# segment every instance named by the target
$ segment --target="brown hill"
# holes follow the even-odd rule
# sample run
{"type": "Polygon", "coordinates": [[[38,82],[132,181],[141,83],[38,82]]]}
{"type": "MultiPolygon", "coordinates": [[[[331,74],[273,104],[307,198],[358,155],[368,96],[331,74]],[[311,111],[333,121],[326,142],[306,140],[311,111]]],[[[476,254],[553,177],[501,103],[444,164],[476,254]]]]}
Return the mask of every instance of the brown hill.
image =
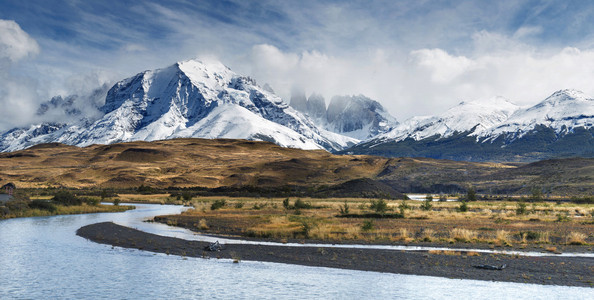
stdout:
{"type": "Polygon", "coordinates": [[[0,154],[0,183],[13,182],[19,187],[38,188],[60,186],[76,188],[133,188],[142,184],[158,188],[177,187],[230,188],[254,187],[271,189],[292,186],[312,191],[317,194],[345,192],[350,195],[371,194],[375,190],[389,194],[400,192],[462,192],[469,186],[474,186],[478,191],[504,193],[528,193],[534,186],[570,194],[592,194],[594,190],[594,159],[574,159],[546,161],[529,164],[476,163],[420,158],[389,158],[353,155],[333,155],[325,151],[309,151],[279,147],[271,143],[240,140],[175,139],[152,142],[135,142],[107,145],[94,145],[83,148],[58,144],[43,144],[21,151],[0,154]]]}

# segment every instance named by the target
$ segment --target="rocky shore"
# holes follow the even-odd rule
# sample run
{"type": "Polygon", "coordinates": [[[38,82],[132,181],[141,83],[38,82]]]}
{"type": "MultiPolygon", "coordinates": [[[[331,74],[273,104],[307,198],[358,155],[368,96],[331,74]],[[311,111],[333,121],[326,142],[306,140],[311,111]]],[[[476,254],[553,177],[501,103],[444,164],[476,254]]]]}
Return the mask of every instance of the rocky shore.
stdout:
{"type": "Polygon", "coordinates": [[[440,253],[424,251],[403,251],[368,249],[318,247],[300,247],[228,244],[220,251],[211,251],[205,250],[209,243],[155,235],[109,222],[86,225],[77,231],[78,235],[94,242],[126,248],[191,257],[216,258],[225,258],[237,261],[259,261],[369,271],[434,276],[453,278],[558,285],[594,287],[594,258],[549,256],[543,257],[530,257],[511,255],[476,253],[468,252],[440,253]],[[479,269],[475,266],[503,266],[507,266],[501,270],[479,269]]]}

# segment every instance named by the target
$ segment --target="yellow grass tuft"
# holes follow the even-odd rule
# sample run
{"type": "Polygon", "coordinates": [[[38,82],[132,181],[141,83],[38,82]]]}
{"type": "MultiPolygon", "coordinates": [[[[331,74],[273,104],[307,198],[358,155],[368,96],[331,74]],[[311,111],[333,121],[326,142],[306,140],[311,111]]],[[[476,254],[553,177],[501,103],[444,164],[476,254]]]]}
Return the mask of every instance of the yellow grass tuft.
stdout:
{"type": "Polygon", "coordinates": [[[450,237],[457,241],[464,242],[469,242],[477,238],[477,232],[475,231],[470,230],[461,228],[455,228],[450,231],[450,237]]]}
{"type": "Polygon", "coordinates": [[[586,241],[587,235],[580,232],[572,232],[567,236],[567,240],[566,244],[577,245],[582,245],[586,244],[586,241]]]}
{"type": "Polygon", "coordinates": [[[511,245],[511,237],[509,232],[505,230],[497,230],[496,235],[496,241],[498,244],[505,245],[511,245]]]}
{"type": "Polygon", "coordinates": [[[201,219],[200,218],[198,226],[200,228],[198,229],[205,230],[209,228],[205,219],[201,219]]]}

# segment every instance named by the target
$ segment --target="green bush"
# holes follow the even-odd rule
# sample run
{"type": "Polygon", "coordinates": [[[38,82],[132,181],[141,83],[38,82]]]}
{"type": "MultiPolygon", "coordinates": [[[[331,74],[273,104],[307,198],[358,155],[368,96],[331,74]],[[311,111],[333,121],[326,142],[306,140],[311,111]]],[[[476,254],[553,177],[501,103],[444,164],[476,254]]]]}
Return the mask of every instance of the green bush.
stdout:
{"type": "Polygon", "coordinates": [[[120,199],[119,198],[115,198],[114,200],[113,198],[113,205],[115,206],[119,206],[120,202],[120,199]]]}
{"type": "Polygon", "coordinates": [[[182,198],[186,201],[190,201],[192,198],[192,194],[189,192],[183,192],[181,196],[182,196],[182,198]]]}
{"type": "Polygon", "coordinates": [[[518,215],[522,215],[527,214],[527,212],[526,203],[522,202],[518,202],[516,206],[516,214],[518,215]]]}
{"type": "Polygon", "coordinates": [[[304,200],[298,199],[297,199],[294,204],[294,208],[297,209],[310,209],[312,207],[311,203],[307,202],[302,201],[304,200]]]}
{"type": "Polygon", "coordinates": [[[373,230],[375,226],[373,220],[365,220],[361,228],[362,230],[367,231],[373,230]]]}
{"type": "Polygon", "coordinates": [[[387,203],[384,199],[380,199],[376,201],[374,200],[372,200],[370,204],[370,209],[371,209],[378,213],[385,213],[388,209],[387,203]]]}
{"type": "Polygon", "coordinates": [[[82,204],[82,200],[70,192],[66,190],[62,190],[55,193],[53,198],[51,200],[55,202],[66,206],[76,205],[80,205],[82,204]]]}
{"type": "Polygon", "coordinates": [[[89,205],[95,206],[99,205],[100,201],[98,198],[92,197],[85,197],[87,198],[83,198],[82,200],[89,205]]]}
{"type": "Polygon", "coordinates": [[[222,199],[220,200],[215,200],[211,205],[211,210],[216,210],[225,206],[226,205],[226,201],[222,199]]]}
{"type": "Polygon", "coordinates": [[[461,201],[460,205],[458,209],[459,212],[467,212],[468,210],[468,206],[466,201],[461,201]]]}
{"type": "Polygon", "coordinates": [[[290,202],[289,203],[289,198],[287,198],[283,200],[283,207],[288,210],[289,209],[291,209],[290,202]]]}
{"type": "Polygon", "coordinates": [[[36,199],[38,200],[33,200],[33,201],[29,203],[29,207],[35,209],[46,210],[51,212],[55,212],[57,209],[57,207],[52,203],[48,201],[44,200],[36,199]]]}
{"type": "Polygon", "coordinates": [[[472,187],[467,190],[466,200],[469,201],[475,201],[477,200],[476,196],[476,192],[474,188],[473,189],[472,187]]]}
{"type": "Polygon", "coordinates": [[[431,195],[427,195],[426,198],[425,202],[424,200],[420,207],[422,210],[427,211],[431,210],[432,206],[432,202],[433,198],[431,195]]]}

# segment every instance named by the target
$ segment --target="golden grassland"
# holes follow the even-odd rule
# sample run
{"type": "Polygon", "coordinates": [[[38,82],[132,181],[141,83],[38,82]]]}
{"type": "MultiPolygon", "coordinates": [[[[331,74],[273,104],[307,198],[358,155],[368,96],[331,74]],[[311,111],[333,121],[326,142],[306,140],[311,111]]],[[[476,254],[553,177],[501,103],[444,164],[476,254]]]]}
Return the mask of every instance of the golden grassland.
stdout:
{"type": "MultiPolygon", "coordinates": [[[[433,202],[430,210],[421,210],[422,201],[402,200],[387,200],[388,213],[403,212],[405,218],[342,218],[340,212],[347,205],[350,214],[361,214],[374,212],[369,208],[372,200],[360,199],[323,199],[301,198],[302,202],[309,204],[314,208],[304,209],[286,208],[283,204],[284,198],[237,198],[205,197],[192,199],[193,208],[180,215],[157,218],[158,221],[189,228],[202,232],[281,240],[298,239],[308,239],[332,242],[409,243],[431,243],[435,244],[474,243],[488,244],[492,247],[510,247],[523,248],[529,245],[535,246],[555,252],[552,245],[583,245],[588,247],[594,244],[594,205],[566,203],[562,204],[540,202],[536,203],[527,203],[524,214],[518,214],[518,202],[504,201],[490,202],[484,201],[468,202],[468,212],[459,212],[460,202],[433,202]],[[212,210],[213,203],[224,201],[223,207],[212,210]],[[400,208],[404,202],[409,208],[402,211],[400,208]]],[[[296,198],[289,199],[290,206],[294,205],[296,198]]]]}
{"type": "Polygon", "coordinates": [[[176,139],[150,142],[135,142],[107,145],[93,145],[82,148],[58,144],[37,145],[25,150],[8,153],[0,153],[0,185],[12,181],[19,188],[34,188],[62,187],[80,189],[129,189],[143,185],[161,189],[169,187],[199,187],[203,188],[236,187],[280,188],[288,185],[316,192],[325,187],[334,186],[357,179],[366,179],[380,181],[396,191],[409,191],[415,188],[430,190],[451,189],[464,190],[471,185],[478,191],[502,194],[529,195],[532,188],[538,187],[566,198],[573,196],[586,196],[594,194],[594,159],[580,158],[550,160],[528,164],[514,163],[479,163],[419,158],[392,158],[358,155],[334,155],[322,150],[311,151],[283,148],[271,143],[240,140],[176,139]]]}
{"type": "Polygon", "coordinates": [[[20,218],[27,217],[56,216],[57,215],[84,214],[95,213],[118,212],[122,212],[130,209],[134,209],[134,206],[128,206],[100,205],[95,205],[81,204],[83,205],[66,206],[60,205],[56,205],[56,211],[51,211],[33,208],[28,208],[21,210],[12,211],[5,215],[0,215],[0,219],[20,218]]]}

